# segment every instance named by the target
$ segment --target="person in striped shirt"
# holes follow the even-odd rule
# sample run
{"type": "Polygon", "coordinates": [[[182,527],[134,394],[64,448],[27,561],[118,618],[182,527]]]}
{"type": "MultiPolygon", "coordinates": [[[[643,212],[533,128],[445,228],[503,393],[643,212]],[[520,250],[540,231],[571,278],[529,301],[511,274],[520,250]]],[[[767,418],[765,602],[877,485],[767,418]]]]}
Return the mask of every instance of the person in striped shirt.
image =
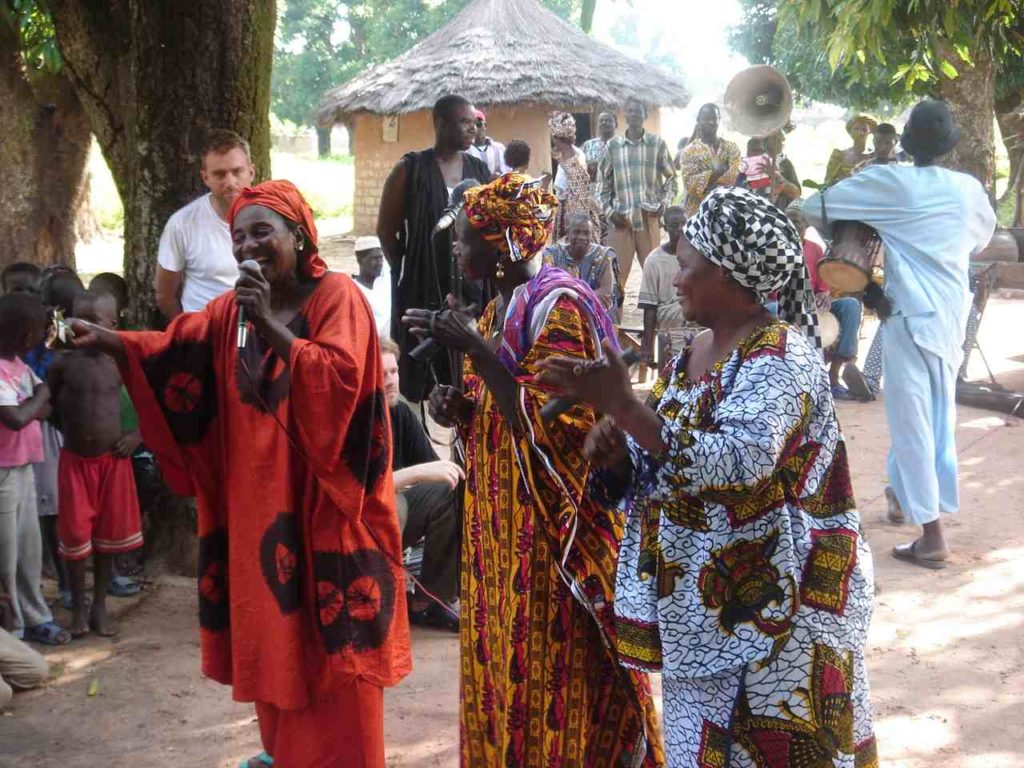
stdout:
{"type": "Polygon", "coordinates": [[[625,134],[609,139],[606,152],[599,164],[600,198],[601,207],[610,225],[608,243],[619,256],[621,284],[625,286],[635,255],[642,265],[648,254],[660,243],[660,217],[677,195],[677,183],[673,161],[666,143],[662,138],[645,130],[646,106],[636,98],[629,98],[623,106],[627,127],[625,134]]]}

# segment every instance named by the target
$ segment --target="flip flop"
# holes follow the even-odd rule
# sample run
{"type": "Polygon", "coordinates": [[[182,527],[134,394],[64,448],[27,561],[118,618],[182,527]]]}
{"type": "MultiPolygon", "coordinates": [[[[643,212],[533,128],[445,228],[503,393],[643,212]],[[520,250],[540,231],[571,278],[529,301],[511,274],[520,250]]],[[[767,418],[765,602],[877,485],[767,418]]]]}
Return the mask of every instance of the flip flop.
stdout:
{"type": "Polygon", "coordinates": [[[843,380],[851,395],[864,402],[874,401],[876,397],[863,374],[857,366],[852,362],[845,365],[842,375],[843,380]]]}
{"type": "Polygon", "coordinates": [[[24,636],[25,640],[42,644],[54,646],[61,646],[70,642],[72,638],[70,632],[51,621],[25,629],[24,636]]]}
{"type": "Polygon", "coordinates": [[[240,764],[239,768],[251,768],[254,761],[263,766],[274,766],[274,759],[264,751],[253,757],[242,761],[240,764]]]}
{"type": "Polygon", "coordinates": [[[895,546],[892,551],[894,558],[906,562],[932,570],[939,570],[944,569],[948,566],[946,560],[922,557],[916,553],[916,548],[917,540],[908,544],[903,544],[895,546]]]}
{"type": "Polygon", "coordinates": [[[839,401],[855,401],[857,400],[846,387],[840,384],[831,385],[831,392],[834,400],[839,401]]]}
{"type": "Polygon", "coordinates": [[[140,585],[132,578],[125,576],[115,576],[110,579],[107,589],[107,593],[112,596],[120,598],[130,597],[138,594],[141,590],[140,585]]]}

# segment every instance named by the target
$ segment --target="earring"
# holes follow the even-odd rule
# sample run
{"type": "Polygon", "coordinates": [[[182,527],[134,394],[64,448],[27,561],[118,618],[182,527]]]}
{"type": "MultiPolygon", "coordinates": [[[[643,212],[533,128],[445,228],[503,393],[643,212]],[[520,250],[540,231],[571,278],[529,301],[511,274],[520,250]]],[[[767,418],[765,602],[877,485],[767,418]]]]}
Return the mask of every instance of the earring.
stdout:
{"type": "Polygon", "coordinates": [[[305,241],[303,237],[297,234],[296,239],[296,247],[297,251],[301,252],[305,250],[305,241]]]}
{"type": "Polygon", "coordinates": [[[495,274],[495,278],[500,279],[504,278],[505,274],[504,269],[504,263],[499,262],[496,267],[495,274]]]}

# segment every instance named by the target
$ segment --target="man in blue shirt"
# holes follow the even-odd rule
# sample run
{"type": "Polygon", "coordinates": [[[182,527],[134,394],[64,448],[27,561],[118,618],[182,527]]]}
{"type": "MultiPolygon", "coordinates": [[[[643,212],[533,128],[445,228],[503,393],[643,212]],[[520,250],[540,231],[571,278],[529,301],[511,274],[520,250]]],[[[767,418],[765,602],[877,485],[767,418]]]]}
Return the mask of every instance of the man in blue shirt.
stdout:
{"type": "Polygon", "coordinates": [[[926,100],[914,107],[902,136],[903,148],[914,158],[914,166],[874,165],[807,200],[803,212],[814,226],[827,229],[821,213],[824,207],[828,221],[857,220],[876,229],[885,245],[885,292],[893,306],[892,316],[884,323],[885,341],[884,364],[886,406],[891,438],[888,471],[891,485],[886,492],[891,522],[909,521],[923,526],[923,535],[912,543],[897,546],[892,553],[899,559],[933,569],[944,568],[949,554],[939,515],[958,511],[957,461],[954,436],[956,423],[955,390],[971,296],[968,279],[969,258],[988,244],[997,222],[985,190],[975,178],[937,166],[936,161],[954,148],[961,136],[946,102],[926,100]]]}

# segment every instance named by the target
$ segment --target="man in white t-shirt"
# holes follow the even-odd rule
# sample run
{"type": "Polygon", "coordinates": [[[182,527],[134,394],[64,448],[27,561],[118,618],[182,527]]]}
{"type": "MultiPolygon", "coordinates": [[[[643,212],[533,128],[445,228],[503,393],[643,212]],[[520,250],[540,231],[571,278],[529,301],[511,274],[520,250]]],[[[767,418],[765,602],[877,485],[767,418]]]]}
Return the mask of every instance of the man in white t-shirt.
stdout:
{"type": "Polygon", "coordinates": [[[366,297],[371,307],[377,327],[377,335],[382,338],[390,338],[391,310],[391,278],[385,273],[386,267],[380,240],[375,236],[363,236],[357,238],[355,244],[355,255],[358,266],[358,273],[353,276],[353,280],[366,297]]]}
{"type": "Polygon", "coordinates": [[[169,321],[181,313],[201,310],[213,299],[233,288],[238,276],[227,219],[228,209],[241,190],[252,183],[255,173],[248,142],[232,131],[220,129],[211,131],[205,145],[199,173],[210,192],[175,212],[168,221],[160,240],[155,288],[158,307],[169,321]]]}
{"type": "Polygon", "coordinates": [[[476,128],[474,144],[469,148],[468,153],[480,159],[488,166],[493,178],[508,172],[510,168],[506,165],[504,159],[505,145],[493,139],[487,135],[487,125],[485,112],[476,108],[474,112],[476,128]]]}

